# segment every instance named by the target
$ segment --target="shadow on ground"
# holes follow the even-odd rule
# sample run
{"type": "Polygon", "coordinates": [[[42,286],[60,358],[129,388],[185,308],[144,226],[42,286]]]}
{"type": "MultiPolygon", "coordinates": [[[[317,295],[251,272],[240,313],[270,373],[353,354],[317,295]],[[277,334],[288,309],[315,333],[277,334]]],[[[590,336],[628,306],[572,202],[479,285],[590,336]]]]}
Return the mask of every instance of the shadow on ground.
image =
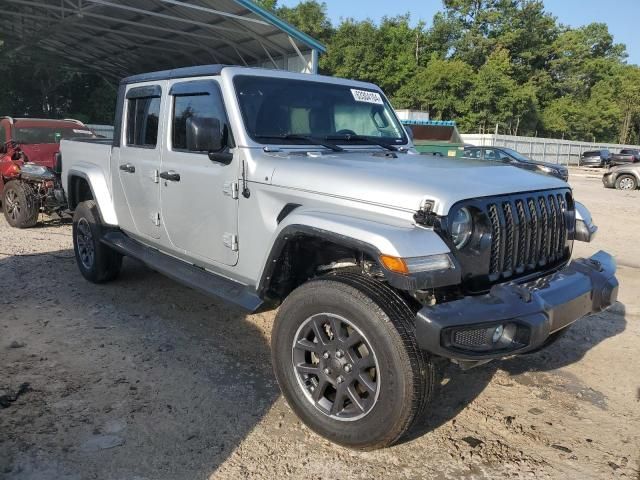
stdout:
{"type": "MultiPolygon", "coordinates": [[[[547,347],[535,353],[508,358],[501,361],[497,361],[464,371],[452,363],[442,360],[436,362],[438,374],[433,401],[422,418],[402,441],[411,441],[437,428],[454,418],[481,394],[499,369],[505,371],[523,385],[531,385],[537,383],[536,379],[526,378],[527,374],[542,372],[552,372],[572,364],[581,360],[587,352],[605,340],[620,334],[626,329],[625,306],[619,302],[607,311],[581,319],[570,327],[563,336],[547,347]]],[[[562,373],[564,388],[571,390],[581,390],[579,382],[568,373],[562,373]]],[[[597,406],[603,407],[604,396],[598,392],[593,392],[589,395],[597,406]]]]}
{"type": "MultiPolygon", "coordinates": [[[[15,390],[26,381],[31,389],[0,412],[0,473],[8,479],[165,478],[204,478],[216,470],[263,418],[280,394],[271,370],[268,340],[270,315],[244,316],[168,279],[127,258],[120,279],[107,285],[88,284],[79,274],[70,249],[40,255],[0,258],[0,275],[5,289],[0,312],[0,351],[6,367],[0,370],[0,390],[15,390]]],[[[595,345],[625,330],[625,307],[618,303],[611,311],[588,317],[575,324],[565,336],[541,352],[492,363],[465,372],[445,361],[438,361],[438,383],[431,406],[404,441],[414,440],[454,418],[486,388],[499,368],[516,377],[533,372],[549,372],[579,361],[595,345]]]]}
{"type": "Polygon", "coordinates": [[[0,259],[0,272],[5,292],[0,318],[0,352],[6,367],[0,371],[0,390],[11,391],[27,381],[30,389],[7,407],[0,409],[0,475],[7,479],[162,478],[204,478],[217,469],[267,412],[280,393],[271,372],[269,349],[263,330],[253,321],[126,258],[120,279],[106,285],[91,285],[80,276],[69,249],[48,254],[0,259]]]}

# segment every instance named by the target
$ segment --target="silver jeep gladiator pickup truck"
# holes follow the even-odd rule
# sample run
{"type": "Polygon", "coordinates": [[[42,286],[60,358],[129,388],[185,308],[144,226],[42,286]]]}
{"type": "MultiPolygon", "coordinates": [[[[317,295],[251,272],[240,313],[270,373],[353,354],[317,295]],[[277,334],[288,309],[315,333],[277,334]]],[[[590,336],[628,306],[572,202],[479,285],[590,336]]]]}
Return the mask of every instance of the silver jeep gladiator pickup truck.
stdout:
{"type": "Polygon", "coordinates": [[[467,368],[487,361],[543,348],[579,318],[609,307],[618,297],[614,258],[602,251],[587,259],[570,260],[574,240],[589,241],[596,229],[587,210],[575,201],[566,182],[503,164],[418,155],[382,91],[372,84],[322,76],[214,65],[143,74],[123,79],[119,87],[114,140],[61,141],[63,181],[74,216],[73,241],[78,266],[84,278],[97,283],[113,280],[119,274],[123,255],[133,257],[184,284],[227,301],[249,312],[279,307],[272,332],[272,356],[275,375],[290,406],[309,427],[333,441],[356,449],[385,447],[397,441],[429,404],[434,387],[434,358],[443,356],[467,368]]]}

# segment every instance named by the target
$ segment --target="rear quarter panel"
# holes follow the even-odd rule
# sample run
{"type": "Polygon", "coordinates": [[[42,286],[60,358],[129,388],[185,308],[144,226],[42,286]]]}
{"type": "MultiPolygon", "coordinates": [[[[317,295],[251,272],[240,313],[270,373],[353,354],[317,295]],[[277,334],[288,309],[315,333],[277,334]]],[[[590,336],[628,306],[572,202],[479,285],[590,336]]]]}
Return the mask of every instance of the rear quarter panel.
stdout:
{"type": "Polygon", "coordinates": [[[98,205],[102,219],[106,223],[112,225],[118,224],[113,202],[110,163],[112,147],[111,140],[104,140],[98,139],[88,141],[62,140],[60,146],[62,157],[62,183],[68,196],[74,194],[71,190],[71,179],[78,177],[84,178],[89,184],[94,198],[98,205]]]}

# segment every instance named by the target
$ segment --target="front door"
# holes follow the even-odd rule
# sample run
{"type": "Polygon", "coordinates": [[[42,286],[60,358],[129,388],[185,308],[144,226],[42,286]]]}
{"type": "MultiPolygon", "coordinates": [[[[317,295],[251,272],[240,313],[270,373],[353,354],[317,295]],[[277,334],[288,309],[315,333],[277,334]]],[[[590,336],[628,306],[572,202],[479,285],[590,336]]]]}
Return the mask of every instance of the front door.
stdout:
{"type": "Polygon", "coordinates": [[[159,187],[159,172],[162,149],[164,106],[162,102],[162,90],[160,85],[145,85],[129,88],[126,93],[125,108],[123,114],[123,129],[124,133],[118,157],[114,159],[114,172],[121,184],[126,205],[116,202],[119,209],[128,209],[128,212],[118,212],[118,218],[122,219],[123,227],[127,230],[135,232],[142,236],[157,240],[160,236],[159,187]]]}
{"type": "Polygon", "coordinates": [[[219,128],[220,138],[226,138],[227,151],[234,144],[219,84],[213,79],[206,80],[177,81],[170,84],[168,102],[169,114],[167,142],[162,157],[160,176],[161,215],[169,243],[168,247],[203,263],[217,262],[228,265],[236,265],[238,256],[237,219],[238,210],[237,189],[238,170],[237,158],[230,157],[231,161],[217,161],[214,156],[210,157],[206,144],[200,141],[198,128],[219,128]]]}

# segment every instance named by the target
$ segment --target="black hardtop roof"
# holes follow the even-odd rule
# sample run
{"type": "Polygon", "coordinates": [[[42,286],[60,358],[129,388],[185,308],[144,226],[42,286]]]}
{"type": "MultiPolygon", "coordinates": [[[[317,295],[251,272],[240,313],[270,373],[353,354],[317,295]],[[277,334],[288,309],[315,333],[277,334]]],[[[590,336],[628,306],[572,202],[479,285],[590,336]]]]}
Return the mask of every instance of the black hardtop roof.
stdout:
{"type": "Polygon", "coordinates": [[[127,77],[122,79],[120,83],[122,85],[137,83],[183,78],[202,76],[219,75],[224,68],[230,65],[218,64],[213,64],[211,65],[206,65],[186,67],[140,74],[127,77]]]}

